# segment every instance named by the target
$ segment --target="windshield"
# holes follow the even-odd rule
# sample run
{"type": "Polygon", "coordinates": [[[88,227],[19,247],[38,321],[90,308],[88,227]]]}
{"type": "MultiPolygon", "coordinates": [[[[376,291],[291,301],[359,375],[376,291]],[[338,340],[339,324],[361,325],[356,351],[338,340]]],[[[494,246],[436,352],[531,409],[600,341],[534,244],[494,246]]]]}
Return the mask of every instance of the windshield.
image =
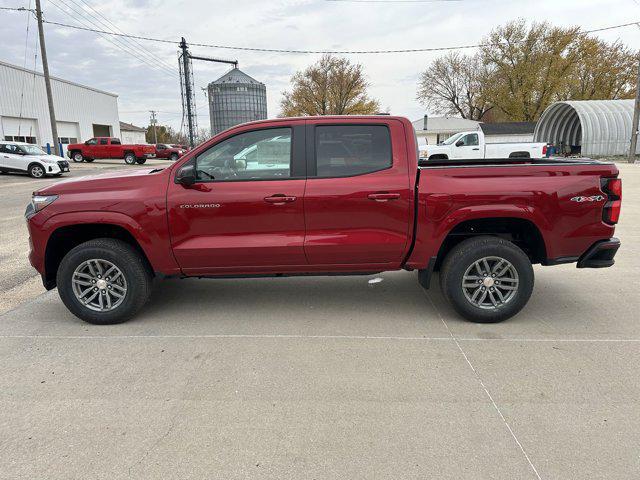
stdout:
{"type": "Polygon", "coordinates": [[[447,145],[449,145],[453,143],[463,135],[462,133],[458,133],[454,135],[445,140],[442,144],[447,145]]]}
{"type": "Polygon", "coordinates": [[[19,149],[23,152],[28,155],[47,155],[47,153],[43,151],[40,147],[33,145],[19,145],[19,149]]]}

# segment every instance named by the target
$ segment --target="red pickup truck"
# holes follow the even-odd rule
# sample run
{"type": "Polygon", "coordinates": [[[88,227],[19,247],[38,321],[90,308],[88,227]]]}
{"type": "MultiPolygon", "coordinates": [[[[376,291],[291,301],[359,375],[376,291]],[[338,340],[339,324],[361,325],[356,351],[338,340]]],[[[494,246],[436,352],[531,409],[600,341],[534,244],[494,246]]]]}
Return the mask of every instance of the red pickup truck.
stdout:
{"type": "Polygon", "coordinates": [[[94,137],[81,144],[71,144],[67,146],[67,155],[75,162],[91,162],[97,159],[107,159],[122,158],[128,165],[140,164],[144,164],[148,158],[154,158],[156,154],[155,146],[144,144],[122,144],[120,139],[111,137],[94,137]]]}
{"type": "Polygon", "coordinates": [[[167,168],[110,173],[61,182],[37,191],[26,211],[31,244],[30,262],[40,273],[47,290],[57,285],[61,299],[74,315],[94,324],[120,323],[134,315],[149,298],[153,277],[207,277],[362,274],[401,269],[417,271],[419,284],[428,289],[432,272],[437,271],[444,296],[462,316],[477,322],[496,322],[511,317],[523,308],[532,293],[534,278],[533,264],[552,265],[576,262],[578,267],[611,267],[620,242],[612,236],[620,214],[621,186],[616,165],[589,160],[529,159],[479,160],[429,160],[419,165],[416,136],[408,119],[389,116],[342,116],[266,120],[239,125],[210,139],[167,168]]]}

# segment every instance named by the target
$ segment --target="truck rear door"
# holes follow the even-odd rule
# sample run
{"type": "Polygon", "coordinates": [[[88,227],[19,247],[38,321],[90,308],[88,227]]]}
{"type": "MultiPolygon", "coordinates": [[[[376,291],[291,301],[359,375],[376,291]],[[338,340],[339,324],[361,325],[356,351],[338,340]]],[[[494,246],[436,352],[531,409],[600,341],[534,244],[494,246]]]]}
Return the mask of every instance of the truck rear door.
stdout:
{"type": "Polygon", "coordinates": [[[410,211],[413,200],[409,177],[416,172],[408,172],[407,151],[404,128],[400,121],[391,119],[384,121],[377,119],[344,119],[308,120],[306,141],[307,151],[307,184],[304,199],[306,232],[304,248],[307,259],[311,265],[344,265],[346,269],[366,269],[400,264],[404,255],[409,235],[410,211]]]}

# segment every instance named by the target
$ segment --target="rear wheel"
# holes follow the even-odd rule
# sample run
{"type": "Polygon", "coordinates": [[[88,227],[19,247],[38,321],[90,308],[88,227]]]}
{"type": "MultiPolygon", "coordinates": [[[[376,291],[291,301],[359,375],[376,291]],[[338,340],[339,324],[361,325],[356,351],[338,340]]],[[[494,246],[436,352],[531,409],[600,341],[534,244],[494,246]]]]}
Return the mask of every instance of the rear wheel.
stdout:
{"type": "Polygon", "coordinates": [[[45,171],[44,167],[39,164],[32,164],[31,166],[30,164],[28,171],[29,175],[33,178],[41,178],[45,176],[45,171]]]}
{"type": "Polygon", "coordinates": [[[145,158],[139,158],[135,161],[139,164],[143,164],[145,163],[147,159],[145,158]]]}
{"type": "Polygon", "coordinates": [[[151,292],[152,278],[143,258],[135,249],[128,244],[119,240],[103,238],[89,241],[76,246],[63,258],[57,273],[57,284],[60,297],[69,310],[79,318],[90,323],[103,325],[121,323],[133,317],[147,301],[151,292]]]}
{"type": "Polygon", "coordinates": [[[73,152],[71,157],[74,162],[78,163],[83,162],[84,158],[82,153],[80,152],[73,152]]]}
{"type": "Polygon", "coordinates": [[[478,323],[490,323],[503,321],[518,313],[527,303],[532,293],[534,282],[534,274],[530,259],[519,247],[509,241],[495,237],[481,236],[465,240],[452,249],[444,260],[440,273],[440,283],[443,294],[457,312],[467,319],[478,323]]]}

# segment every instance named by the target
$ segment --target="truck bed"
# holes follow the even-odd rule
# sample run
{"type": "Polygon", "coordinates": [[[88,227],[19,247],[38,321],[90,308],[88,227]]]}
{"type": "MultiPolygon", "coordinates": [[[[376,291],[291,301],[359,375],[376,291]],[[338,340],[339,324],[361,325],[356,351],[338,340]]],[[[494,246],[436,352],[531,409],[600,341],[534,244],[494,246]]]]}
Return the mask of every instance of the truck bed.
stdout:
{"type": "Polygon", "coordinates": [[[512,165],[516,166],[535,165],[549,166],[572,165],[609,165],[613,162],[604,162],[587,158],[551,158],[533,159],[515,158],[487,159],[429,159],[421,158],[419,161],[419,168],[440,167],[453,167],[492,166],[508,166],[512,165]]]}

